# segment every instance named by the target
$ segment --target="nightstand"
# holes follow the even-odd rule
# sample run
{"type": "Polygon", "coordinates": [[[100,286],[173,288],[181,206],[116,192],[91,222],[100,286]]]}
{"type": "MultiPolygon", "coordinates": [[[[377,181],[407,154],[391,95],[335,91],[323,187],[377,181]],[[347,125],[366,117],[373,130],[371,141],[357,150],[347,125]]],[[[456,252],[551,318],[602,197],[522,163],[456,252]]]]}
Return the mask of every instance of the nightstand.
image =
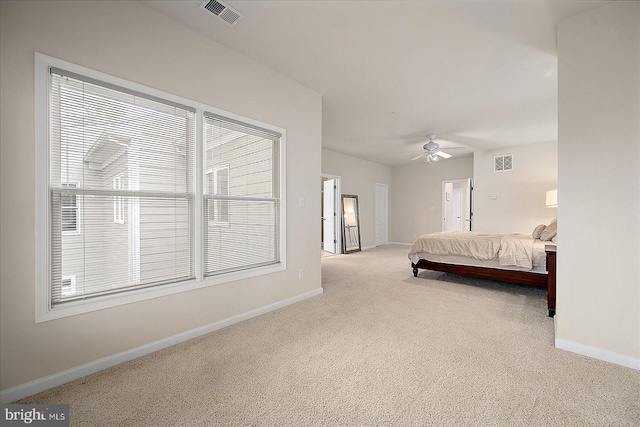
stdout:
{"type": "Polygon", "coordinates": [[[556,259],[557,245],[545,245],[546,259],[546,267],[548,274],[547,278],[548,284],[548,317],[554,317],[556,310],[556,259]]]}

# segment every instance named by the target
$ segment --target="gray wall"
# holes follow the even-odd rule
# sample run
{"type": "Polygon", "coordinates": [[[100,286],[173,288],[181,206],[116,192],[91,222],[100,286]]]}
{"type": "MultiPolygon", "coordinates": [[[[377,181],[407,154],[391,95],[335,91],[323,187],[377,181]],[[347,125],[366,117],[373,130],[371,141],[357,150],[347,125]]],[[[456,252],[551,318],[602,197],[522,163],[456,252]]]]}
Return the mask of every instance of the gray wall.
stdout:
{"type": "MultiPolygon", "coordinates": [[[[375,183],[389,184],[389,204],[391,206],[392,192],[391,188],[392,172],[391,167],[367,161],[332,151],[323,148],[322,153],[322,173],[341,176],[341,190],[343,194],[358,195],[361,232],[361,244],[363,248],[375,246],[375,183]]],[[[394,219],[389,205],[389,229],[394,219]]],[[[320,239],[319,234],[317,240],[319,247],[320,239]]],[[[391,230],[388,235],[391,241],[391,230]]]]}
{"type": "Polygon", "coordinates": [[[537,224],[547,224],[557,216],[557,209],[545,207],[545,191],[557,188],[557,142],[547,142],[478,152],[474,153],[474,227],[476,231],[497,232],[532,232],[537,224]],[[513,171],[493,172],[494,155],[513,154],[513,171]]]}
{"type": "Polygon", "coordinates": [[[139,2],[3,2],[0,14],[0,83],[2,115],[0,119],[1,176],[0,311],[0,388],[4,390],[40,378],[309,292],[321,288],[318,214],[320,210],[318,179],[320,175],[322,103],[320,95],[186,28],[139,2]],[[36,324],[34,320],[35,241],[34,100],[34,52],[39,52],[283,128],[287,131],[286,171],[287,177],[287,270],[266,276],[260,276],[36,324]],[[208,84],[213,69],[223,85],[208,84]],[[302,196],[308,202],[301,209],[296,202],[302,196]],[[305,269],[304,279],[298,280],[299,268],[305,269]]]}
{"type": "Polygon", "coordinates": [[[406,243],[412,243],[419,235],[442,231],[442,181],[464,179],[473,177],[473,157],[467,157],[443,160],[433,164],[427,164],[422,161],[412,165],[393,168],[393,180],[390,192],[390,212],[393,219],[392,232],[390,238],[391,242],[406,243]]]}
{"type": "Polygon", "coordinates": [[[629,362],[628,366],[640,367],[640,169],[640,3],[620,2],[579,15],[559,24],[559,149],[557,305],[556,330],[557,344],[569,349],[605,358],[612,356],[620,363],[620,357],[629,362]]]}

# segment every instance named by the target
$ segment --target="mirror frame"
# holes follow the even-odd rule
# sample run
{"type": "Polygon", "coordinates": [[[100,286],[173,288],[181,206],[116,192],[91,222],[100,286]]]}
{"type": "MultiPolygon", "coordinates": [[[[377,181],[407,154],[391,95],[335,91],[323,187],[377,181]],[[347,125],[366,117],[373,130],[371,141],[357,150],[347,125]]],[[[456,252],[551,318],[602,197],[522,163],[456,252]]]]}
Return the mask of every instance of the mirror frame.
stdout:
{"type": "Polygon", "coordinates": [[[345,254],[361,251],[360,223],[359,218],[359,205],[358,196],[354,195],[342,194],[341,198],[342,204],[342,211],[343,217],[341,218],[342,228],[343,252],[345,254]],[[345,208],[345,199],[355,199],[355,214],[357,233],[357,241],[358,245],[356,249],[347,250],[347,227],[344,220],[345,208]]]}

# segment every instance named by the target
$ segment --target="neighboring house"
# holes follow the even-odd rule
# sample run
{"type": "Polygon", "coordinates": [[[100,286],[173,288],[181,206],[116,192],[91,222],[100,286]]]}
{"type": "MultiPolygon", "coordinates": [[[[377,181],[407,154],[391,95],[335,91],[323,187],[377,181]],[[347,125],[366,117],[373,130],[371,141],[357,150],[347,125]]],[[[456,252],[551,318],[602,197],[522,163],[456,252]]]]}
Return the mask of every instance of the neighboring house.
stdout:
{"type": "MultiPolygon", "coordinates": [[[[63,76],[52,74],[52,121],[51,142],[52,228],[53,304],[147,286],[191,280],[194,276],[194,263],[192,259],[194,186],[192,164],[194,145],[194,113],[63,76]]],[[[274,166],[279,158],[277,138],[267,132],[235,125],[206,113],[204,123],[204,229],[204,277],[276,263],[279,259],[279,250],[276,237],[279,207],[279,173],[274,166]]]]}
{"type": "Polygon", "coordinates": [[[125,288],[184,280],[193,277],[193,267],[190,261],[190,244],[189,195],[193,180],[189,177],[194,115],[161,104],[51,73],[51,110],[52,123],[50,150],[53,221],[51,227],[53,304],[66,301],[107,294],[125,288]],[[62,212],[61,224],[57,224],[55,213],[61,206],[62,212]],[[74,286],[66,286],[69,279],[74,286]]]}
{"type": "Polygon", "coordinates": [[[229,123],[222,123],[212,116],[206,116],[205,121],[204,137],[205,151],[205,216],[207,224],[207,233],[205,239],[205,275],[213,275],[254,266],[267,265],[279,258],[277,241],[275,240],[279,198],[279,173],[274,167],[274,160],[279,158],[278,146],[271,135],[255,130],[240,130],[231,128],[229,123]],[[232,199],[243,196],[244,200],[232,199]]]}

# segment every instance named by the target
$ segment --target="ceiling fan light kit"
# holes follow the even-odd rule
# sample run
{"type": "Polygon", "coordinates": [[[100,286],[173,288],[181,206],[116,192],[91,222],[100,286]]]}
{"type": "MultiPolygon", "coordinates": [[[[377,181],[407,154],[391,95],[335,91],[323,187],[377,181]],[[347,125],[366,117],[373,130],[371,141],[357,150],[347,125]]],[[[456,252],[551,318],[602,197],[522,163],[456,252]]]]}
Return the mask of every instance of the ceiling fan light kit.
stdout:
{"type": "Polygon", "coordinates": [[[453,156],[443,151],[439,150],[439,144],[433,141],[437,135],[431,134],[426,136],[429,140],[429,143],[424,144],[423,148],[424,152],[420,155],[412,159],[412,161],[425,156],[425,163],[433,163],[439,161],[440,157],[447,159],[453,156]]]}
{"type": "Polygon", "coordinates": [[[437,154],[433,153],[429,153],[425,158],[425,162],[430,163],[436,162],[439,161],[439,158],[437,154]]]}

